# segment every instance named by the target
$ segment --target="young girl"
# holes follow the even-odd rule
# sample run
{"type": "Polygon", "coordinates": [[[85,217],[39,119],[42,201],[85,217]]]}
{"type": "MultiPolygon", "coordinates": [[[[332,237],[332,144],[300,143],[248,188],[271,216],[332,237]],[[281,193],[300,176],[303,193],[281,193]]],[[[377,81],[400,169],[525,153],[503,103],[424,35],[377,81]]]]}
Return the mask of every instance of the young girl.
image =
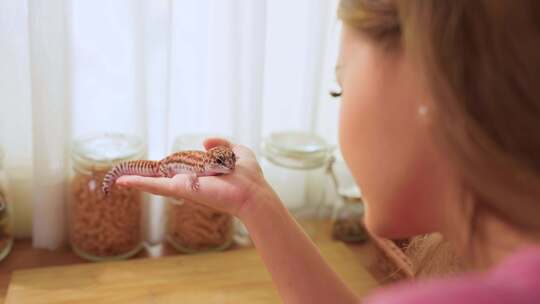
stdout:
{"type": "MultiPolygon", "coordinates": [[[[342,152],[366,199],[366,225],[371,232],[387,238],[400,238],[435,232],[440,232],[459,260],[464,274],[445,279],[409,283],[378,292],[364,300],[373,303],[540,303],[540,104],[540,0],[509,1],[475,0],[420,1],[341,0],[338,13],[344,24],[340,58],[335,71],[343,92],[339,127],[342,152]]],[[[123,177],[117,183],[161,195],[189,199],[235,215],[245,224],[284,301],[288,303],[357,303],[362,301],[336,275],[320,256],[316,248],[287,211],[264,178],[253,153],[245,147],[228,143],[218,138],[205,141],[206,149],[218,145],[231,145],[238,157],[237,168],[232,175],[200,178],[200,191],[189,190],[187,176],[179,175],[171,179],[123,177]]]]}

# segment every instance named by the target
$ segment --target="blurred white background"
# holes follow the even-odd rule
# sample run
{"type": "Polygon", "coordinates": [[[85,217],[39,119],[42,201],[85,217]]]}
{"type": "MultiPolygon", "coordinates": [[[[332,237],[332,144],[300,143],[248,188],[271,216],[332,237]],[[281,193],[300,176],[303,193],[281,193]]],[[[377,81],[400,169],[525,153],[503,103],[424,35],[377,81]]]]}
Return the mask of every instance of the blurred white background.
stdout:
{"type": "Polygon", "coordinates": [[[52,248],[64,241],[65,182],[70,170],[70,142],[79,136],[103,132],[118,132],[138,135],[147,142],[149,159],[158,159],[169,153],[174,136],[187,133],[220,133],[257,150],[261,139],[272,132],[283,130],[315,131],[333,145],[337,142],[337,103],[329,101],[328,91],[334,87],[334,68],[338,46],[339,26],[335,16],[337,0],[27,0],[0,0],[0,138],[6,154],[5,164],[10,181],[10,192],[15,203],[16,234],[20,237],[34,234],[34,245],[52,248]]]}

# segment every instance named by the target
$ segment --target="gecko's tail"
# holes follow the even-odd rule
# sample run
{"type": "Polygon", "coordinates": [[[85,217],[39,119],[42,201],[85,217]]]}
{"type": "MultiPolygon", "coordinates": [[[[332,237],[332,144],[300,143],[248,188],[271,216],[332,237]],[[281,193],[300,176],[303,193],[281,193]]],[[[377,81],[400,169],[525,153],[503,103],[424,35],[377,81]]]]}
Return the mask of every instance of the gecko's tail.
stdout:
{"type": "Polygon", "coordinates": [[[120,163],[110,170],[105,176],[103,180],[102,186],[102,190],[106,196],[110,193],[112,187],[118,178],[124,175],[132,175],[152,177],[157,177],[162,176],[160,169],[160,161],[140,160],[134,160],[120,163]]]}

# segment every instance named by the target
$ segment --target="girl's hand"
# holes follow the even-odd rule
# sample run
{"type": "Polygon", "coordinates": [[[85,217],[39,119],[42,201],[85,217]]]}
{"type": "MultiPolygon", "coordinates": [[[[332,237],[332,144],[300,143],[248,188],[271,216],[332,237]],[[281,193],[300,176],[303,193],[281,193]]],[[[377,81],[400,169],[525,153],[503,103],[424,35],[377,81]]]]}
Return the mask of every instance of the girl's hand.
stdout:
{"type": "Polygon", "coordinates": [[[232,148],[237,158],[236,166],[234,172],[230,174],[219,176],[199,177],[200,190],[194,192],[189,185],[188,176],[180,173],[172,178],[160,178],[133,176],[123,176],[117,180],[117,184],[121,186],[133,187],[146,192],[178,199],[185,199],[206,205],[241,218],[242,212],[247,206],[263,196],[274,195],[272,190],[263,177],[262,171],[257,161],[253,152],[246,147],[232,144],[225,140],[216,138],[205,139],[204,146],[206,150],[216,146],[226,145],[232,148]]]}

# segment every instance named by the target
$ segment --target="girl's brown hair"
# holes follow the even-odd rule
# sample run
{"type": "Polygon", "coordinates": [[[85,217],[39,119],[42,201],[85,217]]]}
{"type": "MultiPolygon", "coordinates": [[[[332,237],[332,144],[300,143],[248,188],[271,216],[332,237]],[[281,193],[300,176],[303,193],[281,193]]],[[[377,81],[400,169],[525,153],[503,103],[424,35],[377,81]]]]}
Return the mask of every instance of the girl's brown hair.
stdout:
{"type": "Polygon", "coordinates": [[[425,72],[434,98],[436,121],[434,136],[439,139],[462,176],[463,186],[472,197],[473,204],[469,229],[481,232],[480,218],[487,215],[494,216],[537,239],[540,235],[540,1],[534,0],[456,0],[440,1],[418,0],[395,1],[373,0],[340,0],[338,15],[346,25],[357,29],[375,43],[381,44],[388,52],[404,50],[410,51],[425,72]]]}

